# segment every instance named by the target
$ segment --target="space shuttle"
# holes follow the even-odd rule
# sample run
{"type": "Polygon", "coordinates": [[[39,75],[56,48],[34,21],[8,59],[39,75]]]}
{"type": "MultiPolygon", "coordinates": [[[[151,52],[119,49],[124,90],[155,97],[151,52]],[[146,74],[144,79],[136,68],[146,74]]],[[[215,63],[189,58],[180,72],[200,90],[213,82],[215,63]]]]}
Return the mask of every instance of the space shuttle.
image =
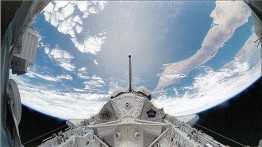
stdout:
{"type": "Polygon", "coordinates": [[[112,93],[108,101],[102,107],[100,111],[96,115],[86,119],[69,119],[66,123],[68,127],[65,131],[57,133],[49,138],[45,139],[39,147],[161,147],[185,147],[192,146],[223,147],[224,145],[218,142],[208,135],[192,127],[192,125],[196,123],[199,118],[197,115],[191,115],[179,117],[175,117],[164,112],[163,107],[161,110],[151,102],[152,94],[148,89],[142,86],[133,89],[132,84],[132,78],[131,57],[129,54],[129,88],[125,89],[121,87],[117,87],[112,93]]]}

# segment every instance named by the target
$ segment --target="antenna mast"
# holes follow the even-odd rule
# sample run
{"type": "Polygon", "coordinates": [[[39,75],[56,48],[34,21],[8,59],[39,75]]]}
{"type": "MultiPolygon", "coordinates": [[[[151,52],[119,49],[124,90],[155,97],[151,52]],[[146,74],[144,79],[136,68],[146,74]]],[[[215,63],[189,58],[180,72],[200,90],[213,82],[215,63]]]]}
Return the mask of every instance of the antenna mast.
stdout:
{"type": "Polygon", "coordinates": [[[132,73],[131,60],[131,55],[127,56],[129,57],[129,87],[128,91],[131,92],[132,90],[132,73]]]}

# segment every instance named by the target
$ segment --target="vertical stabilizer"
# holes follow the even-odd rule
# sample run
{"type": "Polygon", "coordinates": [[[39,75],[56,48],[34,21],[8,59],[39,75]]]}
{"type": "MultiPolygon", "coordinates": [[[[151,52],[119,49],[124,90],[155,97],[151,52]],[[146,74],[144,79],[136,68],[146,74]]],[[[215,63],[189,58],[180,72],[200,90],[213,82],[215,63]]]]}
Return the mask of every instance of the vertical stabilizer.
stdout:
{"type": "Polygon", "coordinates": [[[132,90],[132,73],[131,60],[131,55],[129,55],[129,87],[128,91],[131,92],[132,90]]]}

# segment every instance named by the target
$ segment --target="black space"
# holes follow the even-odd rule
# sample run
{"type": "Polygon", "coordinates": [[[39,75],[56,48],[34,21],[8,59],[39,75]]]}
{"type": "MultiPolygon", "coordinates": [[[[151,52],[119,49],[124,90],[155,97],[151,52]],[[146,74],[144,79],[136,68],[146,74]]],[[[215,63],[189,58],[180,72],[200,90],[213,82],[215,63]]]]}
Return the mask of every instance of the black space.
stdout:
{"type": "MultiPolygon", "coordinates": [[[[246,90],[228,101],[216,107],[205,112],[199,113],[200,120],[196,123],[203,126],[216,132],[232,139],[242,144],[252,146],[258,146],[259,140],[262,139],[262,82],[262,78],[257,81],[246,90]]],[[[222,143],[232,146],[241,146],[231,141],[226,140],[211,132],[196,126],[195,127],[202,130],[222,143]]]]}
{"type": "MultiPolygon", "coordinates": [[[[259,139],[262,139],[262,93],[261,88],[262,82],[262,78],[261,78],[247,89],[235,97],[224,103],[207,111],[198,114],[200,118],[197,124],[201,125],[214,131],[225,136],[230,138],[245,145],[254,146],[258,146],[259,139]]],[[[65,120],[62,120],[42,114],[23,106],[23,110],[22,119],[19,126],[22,143],[26,146],[35,146],[42,143],[40,142],[45,139],[52,135],[53,132],[47,135],[26,144],[25,143],[48,132],[58,128],[65,125],[65,120]]],[[[235,143],[224,139],[215,134],[197,126],[194,127],[203,130],[207,134],[211,136],[218,141],[224,144],[232,146],[241,146],[235,143]]],[[[61,128],[65,130],[65,127],[61,128]]],[[[57,130],[56,133],[60,130],[57,130]]]]}
{"type": "Polygon", "coordinates": [[[22,110],[22,118],[20,123],[19,126],[20,135],[22,144],[26,147],[31,146],[33,147],[38,145],[42,143],[42,139],[43,140],[53,135],[52,134],[52,133],[56,133],[66,128],[67,127],[63,127],[66,123],[66,121],[40,113],[23,105],[22,110]],[[48,134],[42,137],[39,136],[41,136],[47,133],[49,133],[48,134]],[[56,128],[57,129],[59,130],[57,130],[53,132],[56,128]],[[61,127],[63,128],[59,129],[57,128],[61,127]],[[41,138],[36,139],[38,137],[40,137],[41,138]]]}

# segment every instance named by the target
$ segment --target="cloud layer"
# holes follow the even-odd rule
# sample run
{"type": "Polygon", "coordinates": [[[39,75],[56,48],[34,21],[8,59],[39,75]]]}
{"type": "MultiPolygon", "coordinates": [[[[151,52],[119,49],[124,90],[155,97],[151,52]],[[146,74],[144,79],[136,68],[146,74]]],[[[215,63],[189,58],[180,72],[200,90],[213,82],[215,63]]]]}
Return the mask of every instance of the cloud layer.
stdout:
{"type": "Polygon", "coordinates": [[[71,39],[75,46],[80,52],[84,53],[88,53],[95,54],[100,51],[101,51],[102,44],[104,43],[105,37],[105,33],[100,33],[99,36],[93,36],[85,37],[83,42],[82,43],[80,42],[75,38],[71,38],[71,39]]]}
{"type": "Polygon", "coordinates": [[[57,28],[58,31],[64,34],[68,34],[69,35],[71,40],[74,44],[75,46],[80,52],[85,53],[95,54],[101,50],[101,47],[104,42],[105,38],[105,33],[100,33],[95,36],[85,35],[84,39],[83,40],[85,41],[79,41],[79,36],[78,36],[82,31],[84,27],[83,24],[83,20],[84,20],[91,14],[96,14],[103,10],[105,7],[107,3],[106,1],[52,1],[43,11],[43,13],[45,17],[46,21],[47,21],[52,25],[57,28]]]}
{"type": "MultiPolygon", "coordinates": [[[[101,107],[106,102],[109,95],[105,94],[95,94],[87,93],[87,91],[69,92],[65,92],[50,88],[45,85],[38,85],[32,84],[25,76],[21,77],[22,76],[16,76],[12,75],[11,78],[15,80],[18,85],[22,102],[23,104],[40,112],[53,116],[64,119],[77,118],[88,118],[96,114],[101,107]]],[[[34,72],[30,71],[30,74],[26,76],[34,76],[34,78],[42,78],[51,82],[56,82],[63,79],[71,80],[69,79],[73,78],[68,75],[63,75],[55,77],[40,75],[34,72]]],[[[97,78],[99,82],[102,79],[97,78]]]]}
{"type": "Polygon", "coordinates": [[[19,87],[21,94],[23,104],[24,104],[34,109],[46,114],[64,119],[79,118],[88,118],[96,114],[102,106],[106,101],[105,97],[109,97],[107,95],[99,94],[93,94],[71,93],[61,93],[61,92],[50,89],[40,89],[37,87],[29,87],[25,88],[19,86],[19,87]]]}
{"type": "Polygon", "coordinates": [[[74,71],[75,67],[71,62],[71,61],[74,57],[69,53],[67,51],[61,50],[61,49],[57,47],[53,49],[49,49],[48,47],[45,47],[44,50],[47,55],[48,53],[49,58],[55,60],[58,64],[60,66],[65,69],[69,71],[74,71]]]}

